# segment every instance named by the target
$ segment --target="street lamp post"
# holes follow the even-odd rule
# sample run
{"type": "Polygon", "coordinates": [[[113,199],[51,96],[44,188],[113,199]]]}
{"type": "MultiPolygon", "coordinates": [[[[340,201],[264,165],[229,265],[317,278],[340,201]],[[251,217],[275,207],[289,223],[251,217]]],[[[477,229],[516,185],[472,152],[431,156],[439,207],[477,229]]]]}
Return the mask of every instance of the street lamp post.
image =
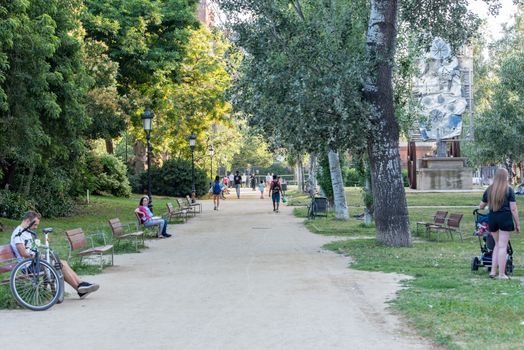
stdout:
{"type": "Polygon", "coordinates": [[[189,137],[189,145],[191,150],[192,162],[192,190],[191,197],[193,201],[196,196],[195,180],[194,165],[194,150],[196,146],[196,136],[192,133],[189,137]]]}
{"type": "Polygon", "coordinates": [[[213,171],[213,158],[215,151],[214,146],[212,145],[210,145],[208,149],[210,157],[211,163],[210,167],[211,167],[211,178],[212,182],[214,180],[213,171]]]}
{"type": "Polygon", "coordinates": [[[148,183],[147,194],[149,198],[149,202],[148,207],[152,211],[153,206],[152,202],[153,202],[152,198],[151,187],[151,175],[150,171],[151,165],[151,148],[150,135],[152,128],[152,124],[154,113],[150,109],[148,105],[141,117],[143,123],[143,127],[146,134],[147,146],[147,179],[148,183]]]}

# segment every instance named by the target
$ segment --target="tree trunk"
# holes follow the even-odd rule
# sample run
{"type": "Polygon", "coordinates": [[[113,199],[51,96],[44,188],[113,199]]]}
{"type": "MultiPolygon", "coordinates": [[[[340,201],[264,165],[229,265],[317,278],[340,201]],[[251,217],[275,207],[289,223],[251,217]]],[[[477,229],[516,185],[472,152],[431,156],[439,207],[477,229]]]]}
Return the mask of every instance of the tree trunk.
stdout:
{"type": "Polygon", "coordinates": [[[369,63],[369,71],[364,87],[364,96],[371,106],[371,123],[373,127],[368,140],[368,150],[372,175],[372,187],[374,203],[374,214],[378,241],[390,246],[411,246],[411,239],[408,214],[405,193],[402,181],[399,148],[399,129],[394,113],[392,79],[392,68],[396,43],[397,28],[396,24],[398,5],[397,0],[372,0],[367,36],[367,52],[369,63]]]}
{"type": "Polygon", "coordinates": [[[317,185],[316,176],[316,165],[317,157],[315,153],[311,153],[310,156],[309,168],[308,187],[309,191],[309,196],[311,197],[315,196],[316,192],[317,185]]]}
{"type": "Polygon", "coordinates": [[[108,138],[110,139],[105,139],[106,149],[106,150],[108,154],[114,154],[114,148],[112,139],[108,138]]]}
{"type": "Polygon", "coordinates": [[[348,209],[345,196],[343,180],[340,164],[339,153],[331,150],[330,150],[328,154],[330,173],[333,191],[334,203],[335,215],[336,219],[341,220],[348,220],[349,216],[348,209]]]}

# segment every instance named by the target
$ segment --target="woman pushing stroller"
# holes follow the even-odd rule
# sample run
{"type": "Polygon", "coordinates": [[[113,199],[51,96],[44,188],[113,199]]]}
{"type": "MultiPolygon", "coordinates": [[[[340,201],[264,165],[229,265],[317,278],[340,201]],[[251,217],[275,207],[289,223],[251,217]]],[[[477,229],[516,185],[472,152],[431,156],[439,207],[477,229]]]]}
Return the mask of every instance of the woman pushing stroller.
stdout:
{"type": "Polygon", "coordinates": [[[502,280],[506,280],[510,278],[505,274],[506,268],[506,257],[508,242],[510,237],[510,233],[514,231],[520,233],[520,226],[514,190],[509,186],[508,179],[509,179],[507,170],[503,168],[498,168],[495,174],[493,184],[488,187],[484,193],[479,206],[481,210],[489,206],[488,226],[495,241],[490,275],[491,279],[497,277],[497,266],[499,269],[498,278],[502,280]]]}

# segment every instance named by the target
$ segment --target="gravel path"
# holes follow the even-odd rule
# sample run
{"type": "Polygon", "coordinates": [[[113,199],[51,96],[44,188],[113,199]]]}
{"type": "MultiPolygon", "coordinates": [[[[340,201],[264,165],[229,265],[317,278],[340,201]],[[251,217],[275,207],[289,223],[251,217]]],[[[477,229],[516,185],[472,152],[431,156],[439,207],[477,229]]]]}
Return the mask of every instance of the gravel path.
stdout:
{"type": "Polygon", "coordinates": [[[284,207],[279,214],[273,214],[269,200],[260,200],[251,190],[244,190],[240,201],[232,195],[220,204],[220,211],[214,211],[210,201],[204,201],[204,213],[182,225],[171,225],[168,231],[176,236],[168,239],[151,241],[142,253],[115,256],[115,267],[107,268],[102,274],[86,278],[101,284],[100,290],[82,301],[71,292],[64,302],[45,312],[18,310],[0,312],[2,344],[35,344],[44,348],[51,346],[55,349],[193,349],[197,350],[216,349],[389,349],[432,349],[432,345],[405,328],[398,318],[386,310],[386,301],[393,297],[399,286],[400,275],[355,271],[347,268],[348,258],[321,249],[322,244],[335,239],[312,234],[305,229],[300,219],[293,217],[291,208],[284,207]]]}

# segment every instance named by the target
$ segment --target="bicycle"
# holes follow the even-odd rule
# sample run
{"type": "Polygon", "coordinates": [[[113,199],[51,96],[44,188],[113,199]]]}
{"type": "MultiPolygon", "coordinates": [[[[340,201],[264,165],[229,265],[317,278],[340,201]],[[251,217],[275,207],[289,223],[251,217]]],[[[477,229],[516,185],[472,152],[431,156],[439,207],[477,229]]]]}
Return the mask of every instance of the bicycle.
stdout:
{"type": "Polygon", "coordinates": [[[10,277],[10,286],[11,292],[18,304],[25,308],[35,311],[42,311],[48,309],[57,303],[61,303],[64,299],[64,278],[62,269],[62,265],[58,256],[53,252],[49,246],[48,234],[52,232],[53,228],[46,228],[42,230],[45,238],[45,244],[41,245],[40,240],[36,239],[37,233],[28,229],[34,225],[31,223],[28,227],[24,228],[19,235],[28,230],[35,237],[29,249],[35,254],[30,258],[25,259],[18,263],[12,271],[10,277]],[[45,249],[45,258],[41,259],[41,254],[39,248],[45,249]]]}

